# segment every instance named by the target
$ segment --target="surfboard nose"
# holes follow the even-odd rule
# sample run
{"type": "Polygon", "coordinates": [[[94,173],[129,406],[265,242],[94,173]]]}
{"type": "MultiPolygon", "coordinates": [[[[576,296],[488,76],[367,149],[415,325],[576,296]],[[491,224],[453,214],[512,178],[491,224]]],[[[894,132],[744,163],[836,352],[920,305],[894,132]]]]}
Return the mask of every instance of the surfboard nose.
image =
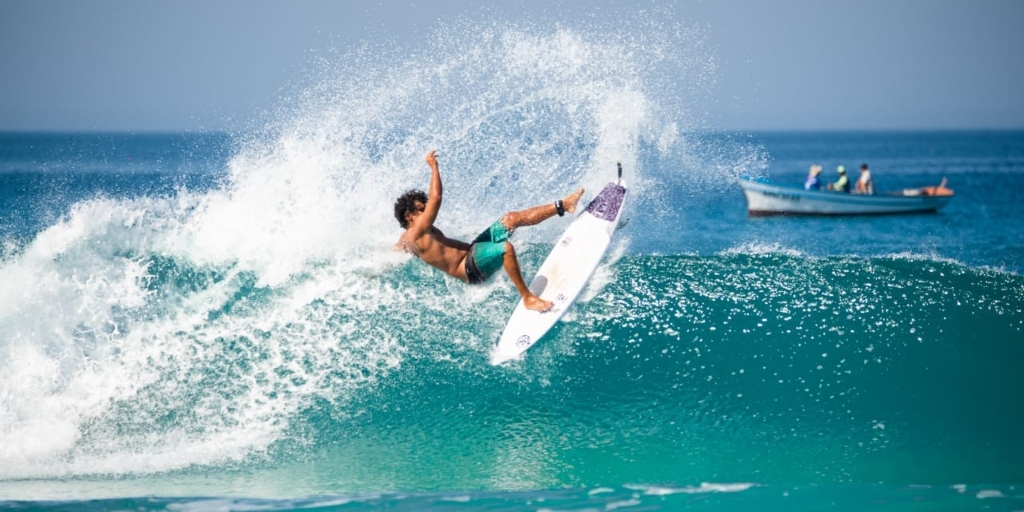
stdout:
{"type": "Polygon", "coordinates": [[[511,354],[500,351],[496,349],[490,354],[490,364],[493,366],[497,366],[517,358],[518,354],[511,354]]]}

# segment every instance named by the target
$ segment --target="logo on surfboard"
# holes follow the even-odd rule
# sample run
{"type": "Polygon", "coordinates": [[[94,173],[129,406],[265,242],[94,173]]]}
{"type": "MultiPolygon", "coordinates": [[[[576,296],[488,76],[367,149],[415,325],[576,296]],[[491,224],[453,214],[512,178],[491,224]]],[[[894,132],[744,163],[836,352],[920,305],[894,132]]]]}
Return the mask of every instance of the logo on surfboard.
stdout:
{"type": "Polygon", "coordinates": [[[530,335],[522,335],[517,338],[516,343],[516,348],[524,348],[529,347],[532,343],[530,335]]]}

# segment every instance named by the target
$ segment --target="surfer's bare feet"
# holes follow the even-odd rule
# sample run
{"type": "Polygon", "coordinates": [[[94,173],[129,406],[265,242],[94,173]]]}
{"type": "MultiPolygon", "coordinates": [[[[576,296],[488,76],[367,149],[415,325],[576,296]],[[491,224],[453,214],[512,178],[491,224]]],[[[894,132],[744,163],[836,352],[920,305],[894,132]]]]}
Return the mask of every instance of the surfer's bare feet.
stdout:
{"type": "Polygon", "coordinates": [[[534,311],[543,312],[552,308],[553,304],[552,302],[541,299],[539,297],[531,295],[523,298],[524,306],[528,309],[534,311]]]}
{"type": "Polygon", "coordinates": [[[584,191],[583,187],[574,193],[566,197],[563,201],[563,205],[566,212],[570,213],[574,213],[576,209],[578,203],[584,191]]]}

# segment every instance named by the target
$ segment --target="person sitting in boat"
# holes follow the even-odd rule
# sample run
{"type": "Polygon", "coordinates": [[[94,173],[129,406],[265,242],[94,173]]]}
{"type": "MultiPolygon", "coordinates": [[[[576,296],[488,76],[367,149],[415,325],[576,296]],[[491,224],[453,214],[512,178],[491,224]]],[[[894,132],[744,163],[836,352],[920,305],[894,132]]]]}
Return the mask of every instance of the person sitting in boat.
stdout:
{"type": "Polygon", "coordinates": [[[822,169],[821,165],[811,165],[807,179],[804,185],[805,190],[813,190],[818,191],[822,189],[823,185],[818,177],[822,169]]]}
{"type": "Polygon", "coordinates": [[[874,193],[873,181],[867,164],[863,163],[860,168],[860,175],[855,185],[854,193],[858,194],[873,195],[874,193]]]}
{"type": "Polygon", "coordinates": [[[846,175],[845,167],[843,165],[839,165],[837,169],[839,176],[838,180],[833,184],[828,184],[828,190],[836,192],[840,192],[847,193],[850,191],[849,186],[849,181],[846,175]]]}

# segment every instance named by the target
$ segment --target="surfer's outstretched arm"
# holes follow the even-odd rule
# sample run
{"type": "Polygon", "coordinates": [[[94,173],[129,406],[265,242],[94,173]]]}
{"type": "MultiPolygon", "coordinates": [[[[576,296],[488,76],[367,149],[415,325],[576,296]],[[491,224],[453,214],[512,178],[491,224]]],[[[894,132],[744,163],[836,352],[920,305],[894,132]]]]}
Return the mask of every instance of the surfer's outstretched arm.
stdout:
{"type": "Polygon", "coordinates": [[[436,150],[431,150],[426,157],[426,162],[431,168],[431,177],[428,195],[428,200],[422,214],[416,219],[416,223],[421,230],[425,231],[433,225],[437,217],[442,201],[443,189],[438,164],[436,158],[436,150]]]}

